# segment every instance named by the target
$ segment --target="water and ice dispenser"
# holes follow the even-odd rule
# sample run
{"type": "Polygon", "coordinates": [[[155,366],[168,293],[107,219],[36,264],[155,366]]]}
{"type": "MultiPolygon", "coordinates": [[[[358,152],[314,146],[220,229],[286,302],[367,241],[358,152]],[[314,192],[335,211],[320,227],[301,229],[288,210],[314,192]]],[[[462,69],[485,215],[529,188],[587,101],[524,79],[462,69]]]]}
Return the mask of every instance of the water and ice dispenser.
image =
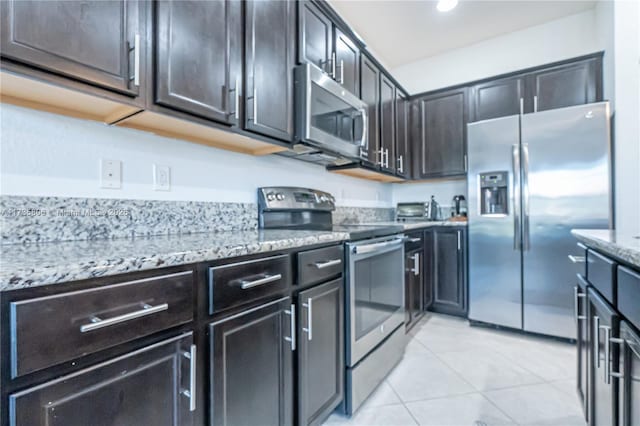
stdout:
{"type": "Polygon", "coordinates": [[[480,215],[508,215],[508,204],[509,200],[508,193],[508,171],[501,171],[497,172],[480,173],[480,215]]]}

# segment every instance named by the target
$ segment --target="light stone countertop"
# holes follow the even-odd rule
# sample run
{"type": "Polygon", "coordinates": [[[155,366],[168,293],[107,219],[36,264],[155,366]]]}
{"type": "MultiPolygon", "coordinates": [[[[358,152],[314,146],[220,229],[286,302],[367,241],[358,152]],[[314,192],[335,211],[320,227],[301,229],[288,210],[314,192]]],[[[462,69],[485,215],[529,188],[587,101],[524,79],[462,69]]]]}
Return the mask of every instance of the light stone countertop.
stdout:
{"type": "Polygon", "coordinates": [[[344,232],[301,231],[281,230],[254,230],[248,231],[205,233],[120,239],[30,244],[16,244],[0,246],[0,291],[4,291],[93,278],[156,268],[174,266],[314,245],[324,243],[339,242],[349,238],[349,234],[344,232]]]}
{"type": "Polygon", "coordinates": [[[597,250],[612,257],[619,259],[640,270],[640,235],[635,235],[615,230],[602,230],[574,229],[571,232],[577,239],[589,247],[597,250]]]}

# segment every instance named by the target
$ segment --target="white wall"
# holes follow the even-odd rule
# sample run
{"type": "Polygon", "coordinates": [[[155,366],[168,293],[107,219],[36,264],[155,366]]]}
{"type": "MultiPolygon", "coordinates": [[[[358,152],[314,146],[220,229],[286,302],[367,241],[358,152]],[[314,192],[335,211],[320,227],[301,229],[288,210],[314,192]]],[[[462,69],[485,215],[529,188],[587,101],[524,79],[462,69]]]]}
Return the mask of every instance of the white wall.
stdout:
{"type": "Polygon", "coordinates": [[[632,235],[640,235],[640,4],[636,1],[616,1],[613,5],[613,22],[609,21],[613,29],[614,92],[615,140],[616,228],[632,235]]]}
{"type": "Polygon", "coordinates": [[[596,52],[600,49],[595,30],[595,11],[591,9],[583,12],[522,30],[513,32],[392,69],[390,73],[412,94],[423,92],[515,71],[522,69],[596,52]]]}
{"type": "Polygon", "coordinates": [[[466,179],[443,179],[431,182],[403,184],[399,184],[393,185],[393,204],[401,202],[429,201],[432,194],[438,203],[445,207],[451,206],[453,196],[463,194],[466,198],[467,192],[466,179]]]}
{"type": "Polygon", "coordinates": [[[275,185],[305,186],[330,192],[336,196],[338,205],[366,207],[390,207],[393,200],[390,185],[342,176],[325,171],[323,167],[277,156],[257,157],[229,152],[183,141],[161,137],[148,133],[26,109],[6,104],[0,104],[0,193],[6,195],[39,195],[83,197],[238,202],[256,202],[256,187],[275,185]],[[122,189],[103,189],[99,187],[99,161],[103,158],[122,161],[123,182],[122,189]],[[153,191],[152,167],[154,163],[171,166],[171,192],[153,191]]]}

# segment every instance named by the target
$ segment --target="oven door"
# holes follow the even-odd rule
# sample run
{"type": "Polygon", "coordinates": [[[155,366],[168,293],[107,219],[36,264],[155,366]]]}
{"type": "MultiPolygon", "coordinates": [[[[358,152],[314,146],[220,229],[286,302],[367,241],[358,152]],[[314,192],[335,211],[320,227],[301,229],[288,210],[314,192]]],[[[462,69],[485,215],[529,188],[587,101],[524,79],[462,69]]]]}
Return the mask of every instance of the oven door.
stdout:
{"type": "Polygon", "coordinates": [[[298,121],[296,125],[298,139],[310,145],[351,158],[361,158],[366,157],[367,149],[367,105],[313,64],[306,63],[296,68],[296,84],[298,108],[302,113],[298,115],[298,121]]]}
{"type": "Polygon", "coordinates": [[[347,328],[347,365],[352,367],[404,322],[404,236],[396,235],[391,237],[387,237],[352,243],[347,243],[347,271],[349,287],[347,293],[347,317],[349,321],[347,328]]]}

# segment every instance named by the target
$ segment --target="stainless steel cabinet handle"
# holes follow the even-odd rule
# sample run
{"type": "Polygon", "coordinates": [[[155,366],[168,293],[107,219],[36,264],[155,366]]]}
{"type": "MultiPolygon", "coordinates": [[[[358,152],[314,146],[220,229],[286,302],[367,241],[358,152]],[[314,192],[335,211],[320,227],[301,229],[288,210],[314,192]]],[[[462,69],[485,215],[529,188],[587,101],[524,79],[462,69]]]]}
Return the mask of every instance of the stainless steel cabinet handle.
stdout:
{"type": "Polygon", "coordinates": [[[534,95],[534,112],[537,112],[538,108],[538,100],[537,95],[534,95]]]}
{"type": "Polygon", "coordinates": [[[140,34],[134,34],[134,40],[133,47],[129,47],[129,52],[133,51],[134,58],[133,59],[134,64],[133,66],[134,70],[132,79],[135,86],[140,86],[140,34]]]}
{"type": "Polygon", "coordinates": [[[578,290],[578,286],[574,286],[574,316],[576,321],[581,320],[586,320],[587,318],[588,317],[584,316],[579,315],[579,299],[585,297],[585,294],[580,294],[578,290]]]}
{"type": "Polygon", "coordinates": [[[514,230],[514,239],[513,246],[514,250],[520,250],[521,242],[521,235],[520,216],[521,212],[520,193],[520,152],[518,144],[512,144],[512,158],[513,188],[514,230]]]}
{"type": "Polygon", "coordinates": [[[291,351],[296,351],[296,309],[294,304],[290,304],[290,310],[285,310],[284,313],[290,316],[290,336],[283,338],[290,343],[291,351]]]}
{"type": "Polygon", "coordinates": [[[421,238],[410,238],[409,237],[408,242],[414,243],[422,241],[421,240],[421,238]]]}
{"type": "Polygon", "coordinates": [[[274,275],[265,275],[264,277],[254,280],[246,280],[242,279],[237,281],[240,283],[241,289],[247,289],[262,285],[276,281],[280,280],[282,278],[282,274],[276,274],[274,275]]]}
{"type": "Polygon", "coordinates": [[[252,101],[253,103],[253,121],[254,123],[258,123],[257,115],[258,111],[257,100],[257,89],[254,84],[252,101]]]}
{"type": "Polygon", "coordinates": [[[599,341],[600,329],[599,322],[600,320],[598,316],[594,316],[593,319],[593,325],[594,335],[593,337],[594,351],[596,363],[596,367],[600,369],[600,354],[599,341]]]}
{"type": "Polygon", "coordinates": [[[529,155],[528,144],[524,143],[522,145],[522,158],[523,180],[522,184],[523,188],[523,192],[522,196],[523,202],[523,245],[523,250],[527,252],[530,248],[530,206],[529,182],[528,184],[529,176],[529,155]]]}
{"type": "Polygon", "coordinates": [[[399,173],[404,173],[403,160],[403,155],[400,155],[397,160],[398,164],[398,170],[401,172],[399,173]]]}
{"type": "Polygon", "coordinates": [[[190,360],[190,364],[189,375],[190,379],[189,386],[189,390],[183,390],[182,394],[189,398],[189,407],[190,411],[195,411],[196,407],[196,383],[197,377],[196,370],[197,362],[196,364],[197,349],[196,345],[191,345],[189,352],[184,352],[183,355],[186,358],[190,360]]]}
{"type": "Polygon", "coordinates": [[[580,256],[568,255],[569,260],[573,263],[585,263],[586,261],[586,257],[584,256],[580,256]]]}
{"type": "MultiPolygon", "coordinates": [[[[619,378],[624,380],[624,373],[615,371],[612,371],[611,368],[610,369],[608,377],[609,377],[609,382],[606,384],[610,383],[610,378],[613,377],[619,378]]],[[[609,340],[610,344],[613,343],[617,344],[622,345],[625,343],[625,339],[609,337],[609,340]]]]}
{"type": "Polygon", "coordinates": [[[322,269],[333,266],[338,265],[342,263],[342,259],[334,259],[324,262],[317,262],[313,264],[317,269],[322,269]]]}
{"type": "Polygon", "coordinates": [[[461,249],[461,231],[457,231],[457,250],[460,251],[461,249]]]}
{"type": "Polygon", "coordinates": [[[82,325],[80,327],[80,332],[83,333],[92,331],[117,324],[154,314],[168,309],[168,303],[153,306],[146,304],[142,304],[142,309],[132,312],[106,319],[102,319],[97,316],[90,317],[91,323],[82,325]]]}
{"type": "Polygon", "coordinates": [[[420,254],[418,253],[416,253],[412,258],[414,262],[414,267],[412,270],[415,276],[418,276],[420,271],[419,263],[420,259],[420,254]]]}
{"type": "Polygon", "coordinates": [[[344,61],[342,60],[340,60],[340,84],[344,84],[344,61]]]}
{"type": "Polygon", "coordinates": [[[233,112],[230,114],[233,114],[236,120],[239,120],[239,107],[240,103],[239,82],[239,78],[236,78],[234,88],[229,91],[234,93],[234,98],[235,108],[233,112]]]}
{"type": "Polygon", "coordinates": [[[604,381],[606,384],[610,384],[610,380],[611,378],[610,374],[611,370],[610,359],[610,346],[611,328],[607,326],[599,326],[604,330],[605,334],[605,339],[604,343],[605,343],[604,376],[604,381]]]}
{"type": "Polygon", "coordinates": [[[308,298],[307,303],[303,303],[303,308],[304,306],[307,310],[307,327],[302,329],[307,333],[308,341],[312,341],[312,327],[313,329],[312,320],[312,298],[308,298]]]}

